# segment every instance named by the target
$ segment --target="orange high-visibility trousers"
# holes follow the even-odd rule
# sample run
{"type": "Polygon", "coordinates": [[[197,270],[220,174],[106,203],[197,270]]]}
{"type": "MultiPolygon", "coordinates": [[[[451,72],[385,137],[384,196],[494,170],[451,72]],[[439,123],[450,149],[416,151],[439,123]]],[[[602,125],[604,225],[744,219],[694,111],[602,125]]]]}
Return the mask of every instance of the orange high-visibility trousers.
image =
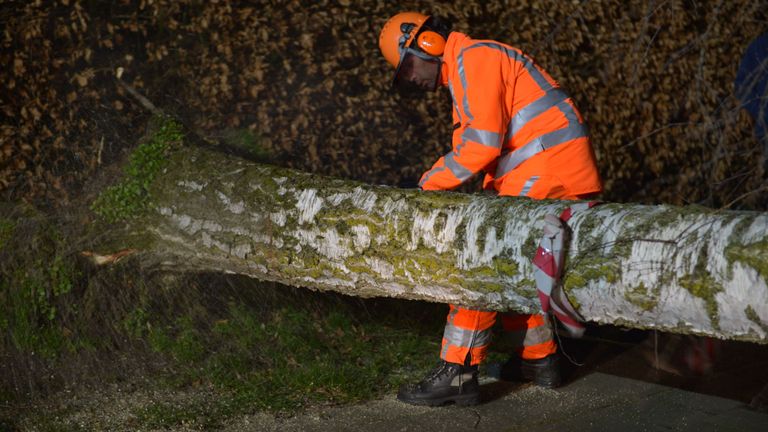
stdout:
{"type": "MultiPolygon", "coordinates": [[[[492,334],[492,329],[497,317],[497,312],[467,309],[451,305],[442,341],[441,358],[446,361],[453,363],[475,365],[480,364],[486,357],[492,334]]],[[[539,359],[555,353],[557,349],[550,324],[542,314],[522,314],[504,313],[501,318],[503,329],[511,340],[517,355],[524,359],[539,359]]]]}
{"type": "MultiPolygon", "coordinates": [[[[451,304],[442,341],[441,358],[447,362],[472,365],[479,365],[486,357],[492,334],[492,329],[497,317],[497,312],[468,309],[451,304]]],[[[558,351],[551,325],[542,314],[526,314],[504,313],[501,319],[503,330],[511,340],[516,354],[521,358],[531,360],[543,358],[558,351]]],[[[528,196],[539,199],[548,198],[571,200],[587,198],[563,193],[553,193],[557,185],[548,185],[545,180],[529,191],[528,196]]]]}

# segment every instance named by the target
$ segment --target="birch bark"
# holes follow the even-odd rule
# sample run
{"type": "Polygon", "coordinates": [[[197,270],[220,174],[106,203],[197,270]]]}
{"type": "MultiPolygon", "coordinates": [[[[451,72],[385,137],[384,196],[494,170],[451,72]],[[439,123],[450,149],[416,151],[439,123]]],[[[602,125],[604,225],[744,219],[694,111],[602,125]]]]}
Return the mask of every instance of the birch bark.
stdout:
{"type": "MultiPolygon", "coordinates": [[[[163,270],[225,272],[312,289],[331,290],[362,297],[383,296],[451,303],[488,310],[540,311],[530,262],[541,236],[544,214],[560,214],[570,202],[398,189],[329,178],[253,163],[208,150],[187,148],[172,153],[170,165],[151,187],[153,209],[100,244],[102,253],[129,248],[138,249],[142,265],[163,270]]],[[[576,308],[589,321],[768,343],[768,214],[755,212],[718,211],[702,208],[607,203],[576,215],[568,223],[571,233],[564,277],[564,289],[576,308]]]]}

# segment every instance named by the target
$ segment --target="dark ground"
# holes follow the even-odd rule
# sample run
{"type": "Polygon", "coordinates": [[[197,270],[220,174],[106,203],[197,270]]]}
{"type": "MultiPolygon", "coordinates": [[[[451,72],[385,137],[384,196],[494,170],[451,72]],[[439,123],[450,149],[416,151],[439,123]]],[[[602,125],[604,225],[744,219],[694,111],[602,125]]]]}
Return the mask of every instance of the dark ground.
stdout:
{"type": "MultiPolygon", "coordinates": [[[[593,326],[582,340],[564,339],[561,345],[567,354],[582,365],[564,362],[564,385],[556,390],[544,390],[528,384],[523,385],[498,381],[491,377],[495,365],[491,362],[481,371],[483,402],[480,406],[465,408],[450,406],[438,408],[415,407],[399,403],[391,393],[364,403],[348,405],[313,405],[292,413],[273,413],[239,414],[223,420],[222,430],[241,431],[323,431],[356,430],[379,431],[544,430],[602,431],[607,430],[637,431],[644,430],[702,431],[716,430],[761,431],[768,429],[768,406],[759,410],[749,407],[750,402],[768,383],[768,346],[624,329],[611,326],[593,326]]],[[[172,392],[150,390],[145,386],[119,382],[94,392],[63,392],[51,398],[52,402],[30,405],[17,424],[19,430],[135,430],[136,422],[131,413],[160,400],[187,404],[191,401],[204,401],[207,396],[203,388],[172,392]],[[41,414],[55,411],[61,413],[55,418],[39,424],[41,414]]],[[[163,430],[200,430],[202,426],[190,420],[163,430]]]]}
{"type": "Polygon", "coordinates": [[[534,386],[500,382],[487,376],[481,380],[484,399],[482,405],[466,408],[451,406],[438,408],[416,407],[400,403],[392,395],[364,404],[341,408],[311,410],[296,417],[281,419],[258,416],[244,417],[231,423],[227,430],[334,431],[457,431],[469,430],[502,431],[658,431],[763,431],[768,429],[768,412],[749,408],[748,403],[768,382],[768,347],[753,344],[716,341],[712,344],[703,338],[657,335],[652,332],[626,331],[613,327],[592,328],[592,336],[579,341],[566,340],[563,347],[571,356],[583,362],[583,366],[567,365],[565,385],[557,390],[544,390],[534,386]],[[711,347],[712,363],[697,372],[686,366],[685,357],[693,358],[696,346],[711,347]]]}
{"type": "Polygon", "coordinates": [[[768,346],[741,342],[725,341],[689,336],[672,335],[650,331],[624,330],[617,327],[604,326],[592,329],[592,336],[588,335],[585,340],[564,340],[564,348],[583,364],[581,368],[565,361],[566,380],[574,381],[595,372],[599,372],[698,393],[721,397],[747,403],[768,383],[768,346]]]}

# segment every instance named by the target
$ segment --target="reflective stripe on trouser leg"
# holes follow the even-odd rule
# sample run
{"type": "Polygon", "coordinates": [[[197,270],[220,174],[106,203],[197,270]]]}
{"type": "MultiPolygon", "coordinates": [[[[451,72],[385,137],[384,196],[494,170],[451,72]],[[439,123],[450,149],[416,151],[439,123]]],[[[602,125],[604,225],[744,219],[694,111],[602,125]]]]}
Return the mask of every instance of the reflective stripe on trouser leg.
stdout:
{"type": "Polygon", "coordinates": [[[450,311],[448,316],[442,341],[441,358],[448,362],[460,364],[464,364],[468,354],[471,354],[470,366],[479,364],[485,359],[492,334],[492,327],[496,319],[497,312],[473,310],[450,305],[450,311]]]}
{"type": "Polygon", "coordinates": [[[554,336],[549,322],[542,314],[516,314],[509,313],[502,315],[503,328],[510,338],[514,346],[514,350],[521,358],[531,360],[543,358],[556,352],[557,348],[553,336],[554,336]]]}

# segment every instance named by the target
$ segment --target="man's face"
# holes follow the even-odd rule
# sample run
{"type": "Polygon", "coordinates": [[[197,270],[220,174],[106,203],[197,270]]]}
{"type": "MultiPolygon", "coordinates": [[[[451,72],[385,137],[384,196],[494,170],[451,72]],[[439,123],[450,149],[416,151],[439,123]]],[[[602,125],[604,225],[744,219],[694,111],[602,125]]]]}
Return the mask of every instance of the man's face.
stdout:
{"type": "Polygon", "coordinates": [[[437,75],[439,63],[425,60],[411,54],[404,57],[403,61],[398,74],[398,81],[414,85],[420,89],[427,91],[433,91],[437,87],[435,82],[437,75]]]}

